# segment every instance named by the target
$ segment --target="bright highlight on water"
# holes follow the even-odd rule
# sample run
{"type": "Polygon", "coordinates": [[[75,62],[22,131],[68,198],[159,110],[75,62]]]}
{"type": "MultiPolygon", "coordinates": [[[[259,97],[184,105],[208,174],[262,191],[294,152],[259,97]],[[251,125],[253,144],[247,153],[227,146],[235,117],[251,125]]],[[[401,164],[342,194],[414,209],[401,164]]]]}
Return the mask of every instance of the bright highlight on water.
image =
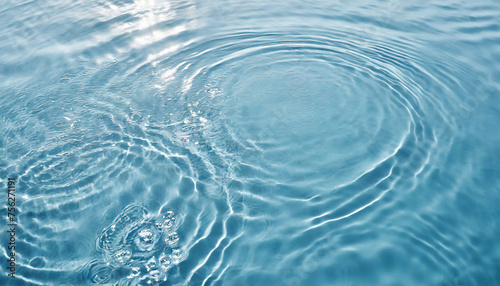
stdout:
{"type": "Polygon", "coordinates": [[[491,0],[465,1],[301,1],[183,1],[58,1],[5,2],[0,10],[0,184],[3,190],[2,209],[0,285],[312,285],[316,286],[379,285],[463,285],[500,286],[500,56],[500,2],[491,0]]]}

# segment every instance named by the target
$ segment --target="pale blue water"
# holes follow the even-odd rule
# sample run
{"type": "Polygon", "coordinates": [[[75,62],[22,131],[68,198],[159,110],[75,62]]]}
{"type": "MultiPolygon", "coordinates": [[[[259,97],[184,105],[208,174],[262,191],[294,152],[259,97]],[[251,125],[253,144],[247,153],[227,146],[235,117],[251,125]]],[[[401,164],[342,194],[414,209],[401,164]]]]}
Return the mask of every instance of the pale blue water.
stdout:
{"type": "Polygon", "coordinates": [[[467,1],[160,1],[81,1],[4,1],[0,9],[0,172],[2,215],[0,285],[345,285],[500,285],[500,2],[491,0],[467,1]],[[16,279],[7,277],[7,177],[17,177],[18,219],[16,249],[16,279]]]}

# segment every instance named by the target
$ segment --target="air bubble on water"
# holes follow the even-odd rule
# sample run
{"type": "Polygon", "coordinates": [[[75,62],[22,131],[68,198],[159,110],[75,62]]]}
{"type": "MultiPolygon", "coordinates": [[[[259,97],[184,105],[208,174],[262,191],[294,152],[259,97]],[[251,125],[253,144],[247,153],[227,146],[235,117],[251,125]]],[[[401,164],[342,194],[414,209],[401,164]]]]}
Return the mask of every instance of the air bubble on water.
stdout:
{"type": "Polygon", "coordinates": [[[165,240],[165,243],[171,246],[175,246],[179,240],[179,238],[176,232],[171,232],[173,233],[168,234],[165,240]]]}
{"type": "Polygon", "coordinates": [[[154,279],[155,281],[159,281],[160,279],[160,271],[158,270],[151,270],[149,274],[150,278],[154,279]]]}
{"type": "Polygon", "coordinates": [[[171,258],[174,263],[174,264],[178,264],[181,260],[182,256],[182,250],[179,248],[174,248],[173,247],[172,252],[170,255],[171,258]]]}
{"type": "Polygon", "coordinates": [[[147,261],[145,265],[148,271],[150,271],[152,269],[156,268],[157,266],[156,258],[154,256],[152,257],[147,261]]]}
{"type": "Polygon", "coordinates": [[[131,270],[131,274],[126,278],[131,279],[135,277],[139,276],[140,272],[140,268],[138,267],[132,267],[131,270]]]}
{"type": "Polygon", "coordinates": [[[148,228],[141,229],[137,234],[135,238],[135,243],[138,248],[142,251],[150,251],[154,248],[156,240],[157,234],[156,234],[154,229],[148,227],[148,228]]]}
{"type": "Polygon", "coordinates": [[[121,263],[127,262],[131,257],[131,252],[129,250],[125,250],[121,249],[123,250],[119,250],[114,256],[116,260],[117,261],[121,263]]]}
{"type": "Polygon", "coordinates": [[[142,230],[139,232],[139,236],[146,242],[151,242],[149,241],[153,240],[153,233],[148,229],[144,229],[146,230],[142,230]]]}
{"type": "Polygon", "coordinates": [[[159,261],[159,263],[161,268],[166,269],[170,268],[172,265],[172,260],[169,256],[164,253],[160,256],[159,261]]]}
{"type": "Polygon", "coordinates": [[[155,227],[158,228],[161,232],[162,230],[162,225],[160,221],[158,219],[155,223],[155,227]]]}
{"type": "Polygon", "coordinates": [[[160,218],[156,220],[156,225],[160,231],[167,231],[171,229],[175,226],[176,220],[176,219],[173,212],[172,211],[168,211],[167,213],[160,218]]]}

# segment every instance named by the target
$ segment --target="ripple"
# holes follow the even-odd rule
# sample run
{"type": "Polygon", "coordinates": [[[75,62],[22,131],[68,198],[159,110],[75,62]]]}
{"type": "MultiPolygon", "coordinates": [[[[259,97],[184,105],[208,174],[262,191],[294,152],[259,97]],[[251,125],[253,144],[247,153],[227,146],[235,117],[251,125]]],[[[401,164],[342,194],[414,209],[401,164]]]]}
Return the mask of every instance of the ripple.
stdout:
{"type": "MultiPolygon", "coordinates": [[[[438,284],[442,275],[456,278],[461,268],[477,260],[489,264],[487,247],[474,245],[495,236],[494,195],[471,195],[468,190],[477,188],[477,182],[493,180],[480,175],[467,179],[487,161],[477,148],[496,154],[485,135],[474,142],[475,133],[468,129],[496,122],[497,73],[490,67],[498,58],[498,6],[491,3],[430,4],[425,7],[416,3],[337,1],[325,3],[275,1],[246,3],[183,1],[131,1],[119,2],[104,0],[91,4],[79,2],[64,7],[56,2],[11,4],[0,15],[20,14],[2,32],[13,40],[0,45],[10,56],[0,55],[0,69],[13,76],[0,82],[5,95],[0,98],[2,116],[0,150],[7,160],[0,160],[0,177],[17,176],[23,197],[19,205],[20,257],[29,257],[18,262],[32,272],[29,282],[35,284],[59,283],[48,276],[65,278],[64,283],[130,285],[142,283],[174,285],[280,285],[325,285],[396,285],[403,280],[425,285],[415,277],[428,277],[428,284],[438,284]],[[487,220],[492,229],[486,238],[479,238],[463,207],[469,200],[476,210],[488,205],[490,210],[470,217],[487,220]]],[[[471,284],[491,284],[492,278],[460,279],[471,284]]]]}
{"type": "Polygon", "coordinates": [[[180,263],[183,259],[182,249],[179,245],[179,238],[176,232],[177,226],[175,213],[169,211],[157,217],[149,215],[147,210],[140,206],[133,205],[128,207],[115,219],[111,225],[102,231],[97,241],[97,250],[103,255],[103,261],[98,264],[99,269],[89,269],[91,277],[99,277],[114,267],[120,270],[121,276],[112,278],[119,283],[139,283],[143,281],[150,283],[157,283],[161,281],[167,281],[167,273],[170,268],[180,263]]]}
{"type": "MultiPolygon", "coordinates": [[[[347,207],[343,213],[323,215],[321,221],[328,217],[342,217],[363,209],[379,200],[397,181],[416,177],[425,168],[437,143],[436,132],[424,118],[434,116],[443,119],[442,110],[435,108],[436,99],[421,88],[409,74],[421,73],[423,82],[434,79],[427,78],[426,71],[409,61],[417,57],[404,49],[394,50],[401,42],[389,48],[387,43],[372,42],[339,32],[308,30],[313,36],[303,36],[304,31],[293,33],[292,29],[289,34],[271,33],[246,33],[224,35],[188,48],[156,65],[178,66],[175,79],[171,76],[163,88],[165,93],[171,90],[182,90],[181,98],[192,117],[208,118],[200,131],[189,120],[183,122],[191,127],[188,142],[197,142],[192,147],[210,162],[214,160],[213,153],[205,155],[202,147],[209,145],[209,150],[217,150],[216,155],[235,165],[257,166],[275,180],[285,184],[299,184],[316,180],[317,187],[328,190],[323,196],[345,189],[352,198],[352,207],[340,198],[340,207],[347,207]],[[227,137],[235,141],[228,144],[227,137]],[[225,127],[213,129],[213,125],[225,127]],[[357,185],[364,186],[356,191],[357,185]]],[[[235,170],[243,178],[252,173],[235,170]]],[[[262,201],[273,199],[267,195],[262,201]]],[[[335,201],[324,201],[325,206],[335,201]]],[[[179,129],[188,127],[180,124],[179,129]]]]}

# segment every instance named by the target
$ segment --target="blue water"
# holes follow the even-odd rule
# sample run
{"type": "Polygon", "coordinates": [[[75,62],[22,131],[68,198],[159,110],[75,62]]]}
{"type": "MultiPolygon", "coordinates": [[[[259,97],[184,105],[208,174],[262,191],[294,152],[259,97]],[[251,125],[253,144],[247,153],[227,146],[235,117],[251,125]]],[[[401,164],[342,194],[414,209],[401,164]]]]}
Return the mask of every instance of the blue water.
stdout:
{"type": "Polygon", "coordinates": [[[86,1],[4,1],[0,9],[0,172],[2,215],[0,285],[340,285],[390,285],[483,286],[500,285],[500,4],[495,0],[460,1],[343,1],[212,1],[108,0],[86,1]],[[17,179],[16,279],[8,278],[7,180],[10,176],[17,179]]]}

